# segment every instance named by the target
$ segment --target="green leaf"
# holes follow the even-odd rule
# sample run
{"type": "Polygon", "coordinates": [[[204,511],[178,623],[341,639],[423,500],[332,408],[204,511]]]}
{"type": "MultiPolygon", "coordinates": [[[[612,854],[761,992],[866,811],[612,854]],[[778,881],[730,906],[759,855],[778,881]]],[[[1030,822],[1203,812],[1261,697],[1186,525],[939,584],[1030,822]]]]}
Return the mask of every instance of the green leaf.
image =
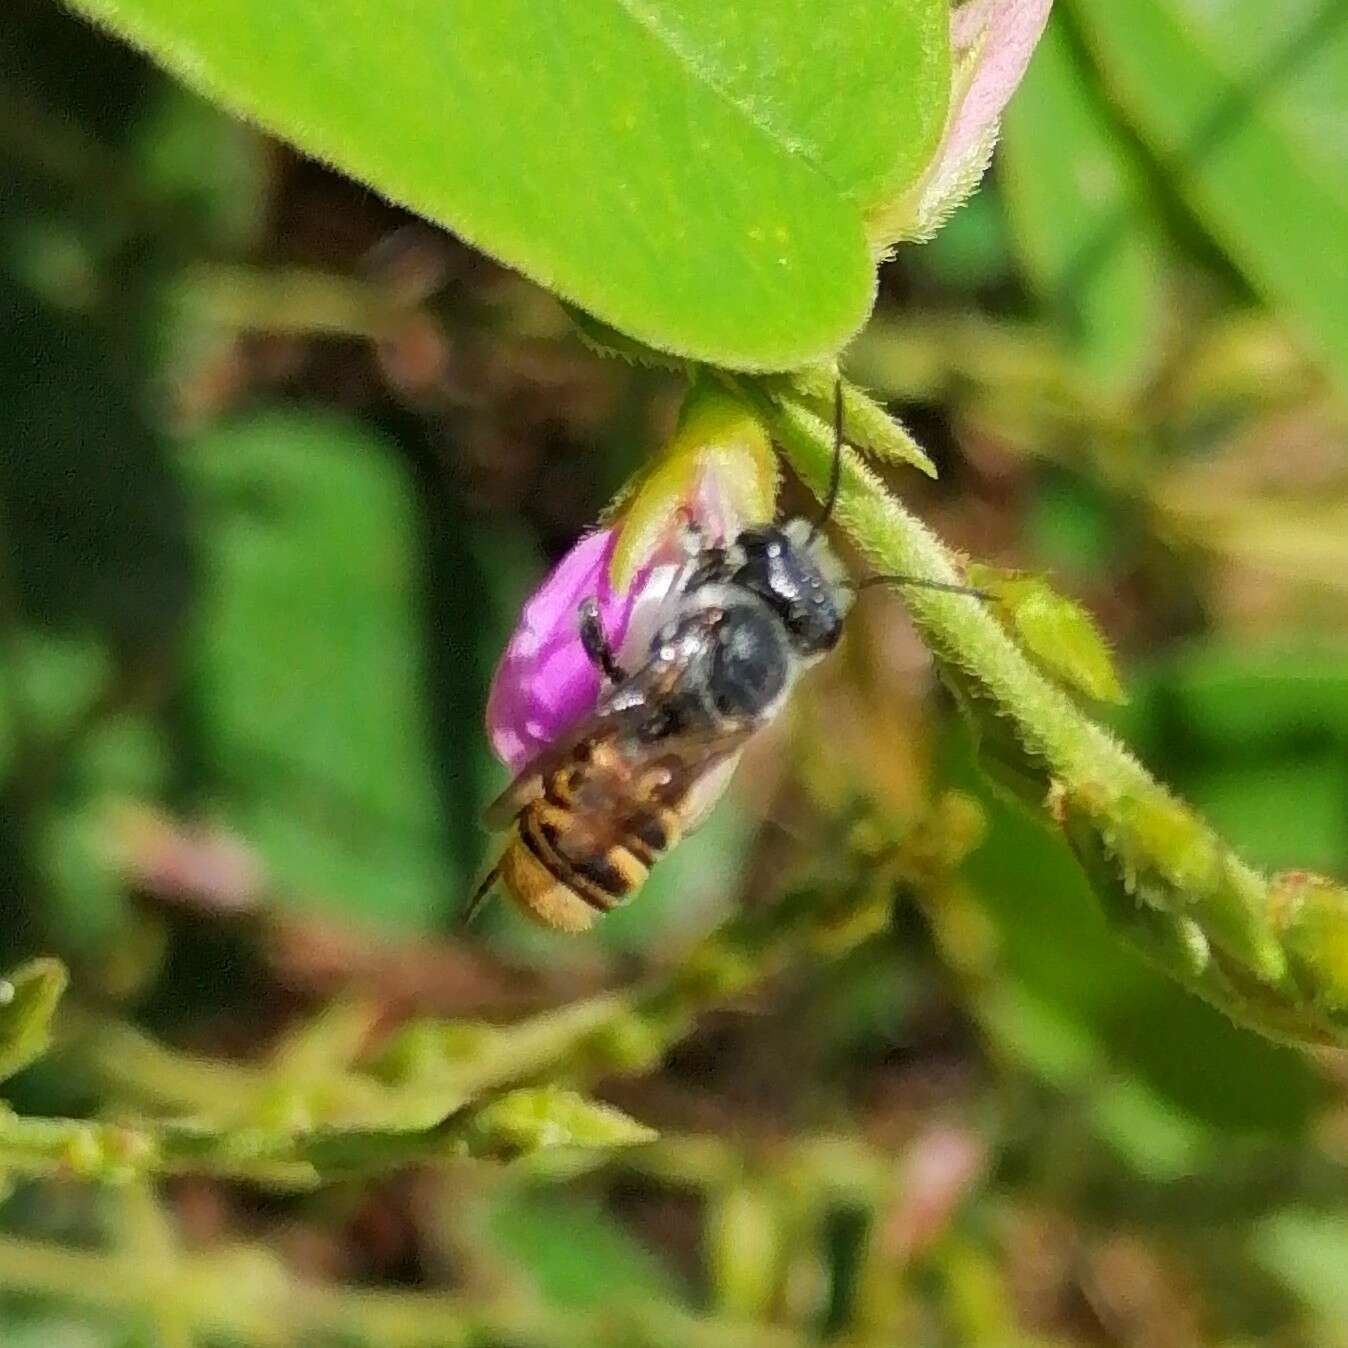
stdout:
{"type": "Polygon", "coordinates": [[[1118,703],[1125,700],[1106,642],[1091,616],[1077,603],[1057,593],[1042,577],[1015,575],[981,564],[970,564],[967,569],[968,583],[990,594],[1001,613],[1035,661],[1066,684],[1098,700],[1118,703]]]}
{"type": "MultiPolygon", "coordinates": [[[[218,814],[258,850],[280,892],[396,926],[426,928],[449,906],[455,886],[428,743],[429,719],[421,700],[422,637],[416,599],[423,576],[411,499],[383,441],[342,419],[274,413],[213,431],[191,447],[184,460],[194,479],[211,581],[196,618],[194,692],[205,734],[202,790],[219,805],[218,814]]],[[[476,723],[455,748],[455,771],[468,774],[482,746],[476,723]]]]}
{"type": "Polygon", "coordinates": [[[1141,174],[1091,83],[1091,73],[1076,51],[1060,11],[1045,31],[1020,88],[1005,114],[999,173],[1016,251],[1071,350],[1077,352],[1086,373],[1109,392],[1125,392],[1143,376],[1157,351],[1156,330],[1160,312],[1160,239],[1141,174]]]}
{"type": "Polygon", "coordinates": [[[352,0],[79,0],[76,6],[144,48],[191,85],[467,239],[643,343],[716,363],[747,368],[787,368],[836,350],[865,321],[874,293],[874,267],[862,225],[866,209],[916,179],[935,147],[947,112],[949,48],[947,0],[751,0],[730,6],[715,0],[410,1],[379,10],[352,0]]]}
{"type": "Polygon", "coordinates": [[[0,981],[0,1081],[11,1077],[43,1055],[50,1045],[52,1019],[68,981],[67,971],[59,961],[51,958],[39,958],[28,962],[0,981]]]}
{"type": "Polygon", "coordinates": [[[593,1203],[566,1199],[555,1193],[509,1188],[491,1195],[484,1216],[489,1241],[512,1266],[518,1266],[534,1283],[538,1293],[548,1304],[571,1309],[601,1308],[611,1313],[614,1306],[656,1298],[678,1298],[682,1291],[676,1278],[615,1219],[593,1203]]]}
{"type": "Polygon", "coordinates": [[[1187,791],[1203,814],[1254,863],[1271,868],[1301,867],[1337,872],[1348,859],[1343,824],[1344,805],[1348,800],[1348,768],[1341,746],[1326,745],[1321,752],[1282,758],[1272,755],[1211,767],[1195,775],[1187,791]]]}
{"type": "Polygon", "coordinates": [[[1115,0],[1075,0],[1074,10],[1111,90],[1163,164],[1173,183],[1252,285],[1289,320],[1343,391],[1348,391],[1348,272],[1342,256],[1348,232],[1348,27],[1342,6],[1322,0],[1289,0],[1274,11],[1239,0],[1142,0],[1123,6],[1115,0]]]}
{"type": "Polygon", "coordinates": [[[1136,1078],[1124,1077],[1104,1084],[1091,1100],[1088,1112],[1093,1129],[1143,1176],[1161,1182],[1174,1182],[1194,1173],[1209,1135],[1180,1109],[1152,1091],[1146,1083],[1136,1078]]]}
{"type": "Polygon", "coordinates": [[[1158,672],[1157,682],[1165,697],[1173,700],[1176,716],[1188,736],[1204,747],[1217,750],[1231,747],[1266,750],[1278,742],[1348,740],[1348,647],[1334,641],[1292,635],[1274,642],[1262,642],[1257,646],[1213,639],[1186,646],[1158,672]]]}

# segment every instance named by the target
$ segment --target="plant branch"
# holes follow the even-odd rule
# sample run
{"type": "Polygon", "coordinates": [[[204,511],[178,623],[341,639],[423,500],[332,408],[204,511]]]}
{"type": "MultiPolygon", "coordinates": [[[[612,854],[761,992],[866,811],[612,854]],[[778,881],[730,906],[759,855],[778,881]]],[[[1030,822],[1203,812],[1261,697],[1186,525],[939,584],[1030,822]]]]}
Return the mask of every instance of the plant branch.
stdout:
{"type": "MultiPolygon", "coordinates": [[[[985,605],[967,597],[913,587],[904,596],[909,612],[976,727],[984,754],[1067,835],[1111,918],[1153,961],[1234,1017],[1278,1038],[1325,1043],[1348,1043],[1348,889],[1301,872],[1269,880],[1241,861],[1207,824],[1153,779],[1136,759],[1037,670],[985,605]]],[[[851,454],[846,454],[836,520],[882,571],[950,583],[962,580],[962,563],[851,454]]],[[[825,490],[833,449],[831,429],[800,396],[743,380],[736,385],[769,421],[787,457],[816,495],[825,490]]]]}
{"type": "Polygon", "coordinates": [[[386,1128],[325,1125],[309,1128],[286,1128],[279,1125],[140,1120],[124,1123],[0,1115],[0,1173],[22,1178],[76,1178],[123,1184],[142,1179],[183,1174],[198,1174],[254,1183],[276,1190],[301,1191],[331,1182],[380,1174],[408,1165],[444,1163],[466,1157],[506,1160],[556,1148],[597,1151],[649,1141],[655,1134],[618,1111],[557,1087],[513,1089],[428,1127],[386,1128]]]}
{"type": "Polygon", "coordinates": [[[596,1154],[649,1141],[655,1134],[615,1109],[587,1099],[575,1090],[609,1075],[646,1072],[713,1007],[735,1001],[805,954],[835,957],[885,925],[897,885],[934,883],[966,854],[979,829],[976,814],[961,796],[943,797],[900,843],[841,842],[826,849],[830,873],[820,886],[804,885],[770,906],[740,915],[698,942],[676,962],[625,992],[594,997],[504,1026],[437,1020],[411,1021],[370,1054],[371,1007],[337,1003],[283,1038],[266,1061],[236,1065],[176,1052],[125,1026],[66,1016],[66,1053],[90,1067],[101,1085],[135,1113],[112,1122],[0,1115],[0,1171],[24,1178],[69,1176],[114,1183],[190,1172],[293,1190],[467,1156],[510,1160],[549,1150],[596,1154]]]}

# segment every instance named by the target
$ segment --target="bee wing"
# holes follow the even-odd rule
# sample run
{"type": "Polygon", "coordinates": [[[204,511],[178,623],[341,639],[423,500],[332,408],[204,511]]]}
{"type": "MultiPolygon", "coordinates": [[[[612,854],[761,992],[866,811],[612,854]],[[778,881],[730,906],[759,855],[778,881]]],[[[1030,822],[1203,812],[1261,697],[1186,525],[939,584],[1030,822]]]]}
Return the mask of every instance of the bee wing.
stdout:
{"type": "Polygon", "coordinates": [[[545,774],[554,764],[554,751],[550,749],[527,764],[520,774],[484,809],[482,819],[487,828],[493,831],[504,829],[526,804],[542,795],[545,774]]]}
{"type": "Polygon", "coordinates": [[[569,825],[557,840],[558,852],[582,871],[597,857],[608,858],[614,851],[630,847],[633,834],[640,836],[654,823],[667,841],[655,844],[658,852],[699,825],[722,793],[753,726],[747,724],[732,730],[686,730],[655,740],[632,735],[604,741],[595,741],[593,755],[581,771],[570,773],[569,825]],[[641,784],[649,769],[660,782],[654,797],[641,784]],[[662,817],[662,807],[676,816],[679,826],[671,831],[662,817]]]}
{"type": "Polygon", "coordinates": [[[484,811],[484,821],[490,829],[505,828],[524,806],[541,795],[545,779],[575,754],[576,746],[587,741],[624,740],[635,735],[636,728],[649,717],[651,707],[673,690],[687,667],[688,651],[681,648],[667,658],[664,652],[657,652],[623,681],[604,692],[593,712],[579,721],[558,741],[544,750],[526,765],[512,783],[484,811]]]}
{"type": "MultiPolygon", "coordinates": [[[[640,769],[643,759],[657,759],[676,775],[670,792],[683,800],[685,828],[698,825],[722,792],[742,748],[758,725],[753,722],[686,727],[671,735],[652,740],[638,734],[638,730],[679,687],[681,681],[702,648],[697,629],[700,620],[708,630],[699,635],[710,640],[719,615],[689,615],[685,640],[658,648],[645,663],[603,694],[594,712],[573,727],[565,737],[528,763],[513,783],[487,808],[484,818],[489,828],[504,828],[526,804],[542,795],[545,779],[575,755],[579,744],[613,743],[628,774],[640,769]]],[[[622,787],[616,782],[606,784],[604,773],[588,773],[590,790],[622,797],[622,787]]],[[[597,818],[605,815],[605,801],[578,802],[597,818]]]]}
{"type": "Polygon", "coordinates": [[[709,760],[704,770],[690,788],[683,807],[683,827],[685,835],[693,832],[703,824],[726,790],[742,756],[743,742],[709,760]]]}
{"type": "Polygon", "coordinates": [[[648,766],[657,766],[667,779],[662,795],[678,811],[684,835],[701,824],[726,788],[746,741],[757,727],[748,723],[729,729],[694,729],[654,741],[620,740],[615,760],[607,771],[592,765],[577,787],[574,808],[596,820],[613,819],[621,831],[626,828],[630,815],[646,811],[646,801],[633,799],[630,783],[648,766]]]}

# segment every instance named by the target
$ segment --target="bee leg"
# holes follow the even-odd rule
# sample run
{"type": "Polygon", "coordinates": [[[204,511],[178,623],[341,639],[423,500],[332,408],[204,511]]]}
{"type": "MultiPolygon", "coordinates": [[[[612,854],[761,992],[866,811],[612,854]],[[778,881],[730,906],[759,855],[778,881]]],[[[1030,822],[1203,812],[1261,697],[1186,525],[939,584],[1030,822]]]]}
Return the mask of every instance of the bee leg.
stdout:
{"type": "Polygon", "coordinates": [[[491,894],[500,874],[499,865],[492,867],[483,879],[456,920],[455,926],[460,934],[464,934],[471,925],[491,894]]]}
{"type": "Polygon", "coordinates": [[[579,609],[579,631],[581,643],[588,657],[602,672],[611,683],[618,683],[626,680],[627,674],[618,663],[612,647],[604,631],[597,603],[592,597],[583,601],[579,609]]]}
{"type": "Polygon", "coordinates": [[[688,559],[696,558],[705,550],[706,544],[704,531],[687,506],[680,506],[674,514],[679,531],[679,542],[681,550],[688,559]]]}

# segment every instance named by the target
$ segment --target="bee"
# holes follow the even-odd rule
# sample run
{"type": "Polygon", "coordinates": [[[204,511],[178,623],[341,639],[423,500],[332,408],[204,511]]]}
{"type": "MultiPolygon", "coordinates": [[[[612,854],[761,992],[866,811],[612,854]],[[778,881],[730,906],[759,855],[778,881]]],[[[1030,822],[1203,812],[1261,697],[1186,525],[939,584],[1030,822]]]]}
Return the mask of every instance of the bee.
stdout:
{"type": "Polygon", "coordinates": [[[530,765],[487,812],[487,823],[510,828],[502,855],[474,897],[474,907],[497,881],[527,915],[550,927],[577,933],[636,893],[659,857],[702,820],[749,739],[778,714],[801,673],[837,645],[851,595],[828,545],[805,519],[785,524],[744,530],[724,547],[698,544],[669,592],[669,607],[638,667],[624,671],[604,635],[594,603],[584,604],[579,618],[582,644],[606,678],[595,711],[530,765]]]}
{"type": "Polygon", "coordinates": [[[594,712],[532,762],[486,812],[488,826],[509,829],[503,852],[468,904],[466,923],[497,883],[528,917],[557,930],[579,933],[636,893],[659,858],[702,821],[718,797],[749,739],[777,716],[801,675],[836,646],[858,585],[850,582],[822,533],[837,497],[841,459],[841,392],[835,400],[836,447],[828,491],[820,518],[747,528],[725,544],[711,545],[693,530],[685,563],[669,590],[656,629],[635,668],[625,670],[606,638],[593,600],[582,605],[578,617],[582,645],[605,679],[594,712]]]}

